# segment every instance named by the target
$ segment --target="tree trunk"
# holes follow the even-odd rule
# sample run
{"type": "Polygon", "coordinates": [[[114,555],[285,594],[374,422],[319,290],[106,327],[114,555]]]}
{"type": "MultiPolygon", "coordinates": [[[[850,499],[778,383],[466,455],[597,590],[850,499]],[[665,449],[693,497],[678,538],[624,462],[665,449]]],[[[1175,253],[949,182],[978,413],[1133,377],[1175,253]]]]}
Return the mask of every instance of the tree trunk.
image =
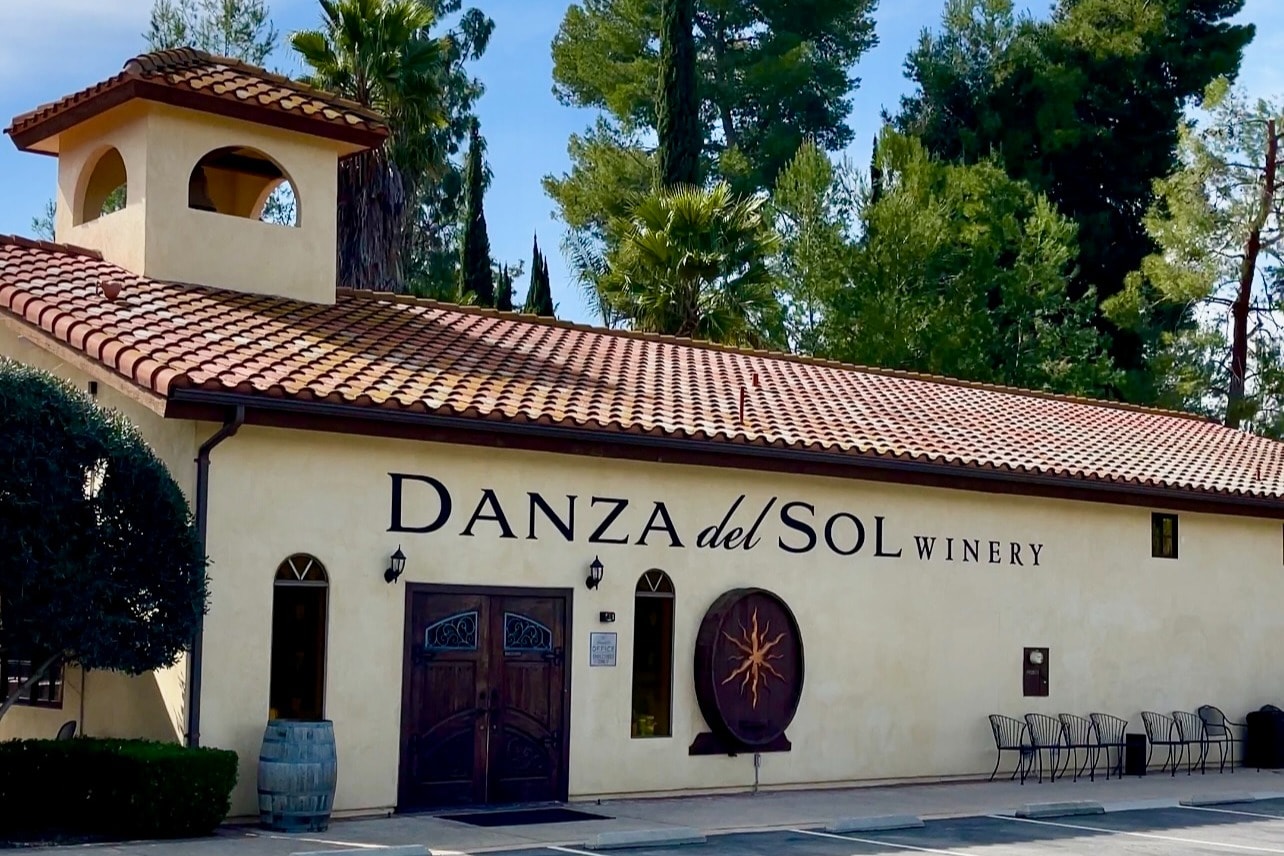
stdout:
{"type": "Polygon", "coordinates": [[[1261,233],[1271,212],[1277,185],[1278,157],[1278,139],[1275,119],[1267,121],[1267,143],[1264,174],[1259,201],[1259,208],[1249,230],[1241,263],[1237,294],[1232,307],[1233,332],[1232,337],[1231,369],[1225,425],[1232,428],[1239,428],[1242,420],[1242,407],[1245,393],[1248,347],[1248,318],[1251,302],[1251,294],[1261,247],[1261,233]]]}
{"type": "MultiPolygon", "coordinates": [[[[338,175],[338,210],[337,214],[338,286],[393,292],[402,290],[401,255],[407,206],[403,183],[400,174],[388,157],[386,147],[354,155],[340,161],[338,175]]],[[[299,215],[304,215],[301,205],[299,215]]]]}
{"type": "Polygon", "coordinates": [[[667,187],[699,184],[700,157],[703,141],[696,76],[697,72],[694,33],[694,0],[663,0],[661,18],[660,85],[658,96],[657,128],[661,182],[667,187]]]}
{"type": "Polygon", "coordinates": [[[0,704],[0,720],[17,701],[22,694],[30,689],[61,657],[61,652],[50,657],[34,670],[25,682],[16,690],[7,696],[0,704]]]}

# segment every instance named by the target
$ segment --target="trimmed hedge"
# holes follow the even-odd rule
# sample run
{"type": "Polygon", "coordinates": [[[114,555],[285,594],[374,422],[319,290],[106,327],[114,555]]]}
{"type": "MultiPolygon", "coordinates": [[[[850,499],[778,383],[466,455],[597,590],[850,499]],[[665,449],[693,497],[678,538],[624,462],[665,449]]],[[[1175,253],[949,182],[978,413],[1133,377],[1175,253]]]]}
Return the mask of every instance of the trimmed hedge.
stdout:
{"type": "Polygon", "coordinates": [[[0,743],[0,838],[64,837],[70,835],[104,836],[118,839],[191,837],[207,834],[220,824],[230,809],[230,794],[236,782],[238,761],[235,752],[151,741],[77,738],[70,740],[15,740],[0,743]]]}

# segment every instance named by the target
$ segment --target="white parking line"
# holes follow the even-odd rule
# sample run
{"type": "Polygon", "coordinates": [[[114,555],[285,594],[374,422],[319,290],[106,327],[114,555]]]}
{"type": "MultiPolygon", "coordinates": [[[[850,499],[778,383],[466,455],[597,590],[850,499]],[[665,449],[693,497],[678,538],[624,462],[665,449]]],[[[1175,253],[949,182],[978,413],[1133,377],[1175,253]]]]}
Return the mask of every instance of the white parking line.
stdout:
{"type": "Polygon", "coordinates": [[[1180,806],[1181,808],[1196,811],[1204,811],[1276,820],[1284,820],[1284,816],[1259,813],[1213,807],[1201,806],[1180,806]]]}
{"type": "Polygon", "coordinates": [[[988,815],[989,818],[1011,822],[1024,823],[1090,832],[1106,835],[1124,835],[1143,838],[1212,847],[1217,847],[1243,851],[1284,854],[1284,850],[1246,845],[1242,845],[1156,834],[1064,823],[1026,818],[1021,818],[999,815],[988,815]]]}
{"type": "Polygon", "coordinates": [[[796,833],[883,847],[890,847],[926,853],[943,854],[947,856],[961,856],[958,851],[945,850],[902,844],[888,841],[862,838],[846,835],[799,829],[792,829],[788,831],[796,833]]]}
{"type": "Polygon", "coordinates": [[[601,856],[601,853],[592,853],[587,851],[579,850],[567,847],[555,845],[546,845],[546,849],[563,853],[575,854],[575,856],[601,856]]]}
{"type": "Polygon", "coordinates": [[[376,850],[383,849],[389,845],[372,844],[355,842],[338,841],[331,839],[323,839],[291,836],[275,835],[269,835],[268,838],[283,840],[300,841],[310,843],[317,843],[330,845],[336,847],[344,847],[362,849],[376,850]]]}

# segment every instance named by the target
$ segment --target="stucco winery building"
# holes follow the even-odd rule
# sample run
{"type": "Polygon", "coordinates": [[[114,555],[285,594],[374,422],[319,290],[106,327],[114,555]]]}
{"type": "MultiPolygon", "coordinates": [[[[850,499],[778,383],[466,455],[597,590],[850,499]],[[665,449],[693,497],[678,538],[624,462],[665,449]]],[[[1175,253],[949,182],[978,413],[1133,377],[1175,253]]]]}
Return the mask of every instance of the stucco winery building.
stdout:
{"type": "MultiPolygon", "coordinates": [[[[198,647],[175,668],[137,678],[65,668],[4,720],[4,735],[51,735],[69,718],[90,735],[145,736],[236,749],[243,761],[233,814],[255,812],[255,761],[268,717],[331,719],[340,756],[336,811],[358,812],[446,805],[976,776],[993,766],[987,713],[1104,711],[1127,717],[1214,702],[1234,716],[1281,697],[1284,629],[1284,446],[1189,416],[590,327],[335,287],[337,163],[385,138],[382,120],[358,107],[237,63],[182,49],[135,58],[110,80],[14,119],[7,132],[19,149],[58,158],[56,244],[0,237],[0,353],[58,373],[137,423],[188,494],[210,556],[211,606],[198,647]],[[267,196],[288,181],[298,202],[293,225],[259,221],[267,196]],[[1048,652],[1040,680],[1025,682],[1027,648],[1048,652]],[[124,207],[103,205],[124,184],[124,207]]],[[[4,678],[15,686],[26,666],[6,658],[4,678]]]]}

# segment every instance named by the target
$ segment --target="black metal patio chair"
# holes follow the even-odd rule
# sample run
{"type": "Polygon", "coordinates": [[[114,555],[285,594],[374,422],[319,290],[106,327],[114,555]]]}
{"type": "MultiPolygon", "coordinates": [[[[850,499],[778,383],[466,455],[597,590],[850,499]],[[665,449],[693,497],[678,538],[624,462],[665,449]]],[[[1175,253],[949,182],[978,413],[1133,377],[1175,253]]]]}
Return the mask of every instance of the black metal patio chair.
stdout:
{"type": "Polygon", "coordinates": [[[1207,746],[1217,745],[1219,749],[1219,772],[1224,772],[1226,762],[1229,757],[1232,774],[1235,770],[1235,744],[1237,740],[1230,727],[1246,728],[1246,723],[1231,722],[1219,708],[1205,704],[1198,709],[1198,713],[1204,724],[1204,730],[1207,746]]]}
{"type": "Polygon", "coordinates": [[[1029,730],[1035,761],[1038,765],[1038,781],[1042,783],[1043,765],[1043,756],[1046,752],[1049,757],[1050,781],[1055,781],[1060,759],[1060,755],[1065,743],[1065,731],[1061,720],[1044,714],[1026,713],[1024,717],[1029,730]]]}
{"type": "Polygon", "coordinates": [[[1201,766],[1201,774],[1205,773],[1205,762],[1209,747],[1202,718],[1194,713],[1183,711],[1173,711],[1172,716],[1177,726],[1178,734],[1187,749],[1187,771],[1189,776],[1194,766],[1201,766]],[[1200,752],[1197,761],[1191,750],[1197,747],[1200,752]]]}
{"type": "Polygon", "coordinates": [[[1152,711],[1143,711],[1141,715],[1148,742],[1146,769],[1150,767],[1155,746],[1167,746],[1167,756],[1164,764],[1160,769],[1160,773],[1172,763],[1171,775],[1175,775],[1176,763],[1180,762],[1185,744],[1177,730],[1177,725],[1173,718],[1164,714],[1152,711]],[[1173,748],[1177,746],[1177,757],[1174,762],[1173,748]]]}
{"type": "Polygon", "coordinates": [[[1087,718],[1067,713],[1060,713],[1058,718],[1062,724],[1064,736],[1064,745],[1067,751],[1066,758],[1061,771],[1062,778],[1072,759],[1077,763],[1080,750],[1084,750],[1085,759],[1082,765],[1076,766],[1072,781],[1077,781],[1077,777],[1088,769],[1090,781],[1095,781],[1095,769],[1100,748],[1093,722],[1087,718]]]}
{"type": "Polygon", "coordinates": [[[1111,770],[1110,759],[1110,749],[1116,749],[1116,763],[1114,768],[1118,776],[1122,777],[1124,753],[1126,746],[1125,733],[1128,724],[1128,720],[1108,714],[1099,712],[1092,712],[1090,718],[1096,730],[1096,736],[1100,749],[1106,760],[1106,778],[1109,779],[1111,770]]]}
{"type": "Polygon", "coordinates": [[[1024,783],[1031,761],[1032,747],[1027,738],[1027,726],[1024,721],[1000,714],[992,714],[988,717],[992,729],[997,751],[996,765],[989,780],[993,781],[1001,762],[1003,751],[1013,751],[1018,753],[1018,764],[1009,779],[1015,778],[1020,772],[1022,785],[1024,783]]]}

